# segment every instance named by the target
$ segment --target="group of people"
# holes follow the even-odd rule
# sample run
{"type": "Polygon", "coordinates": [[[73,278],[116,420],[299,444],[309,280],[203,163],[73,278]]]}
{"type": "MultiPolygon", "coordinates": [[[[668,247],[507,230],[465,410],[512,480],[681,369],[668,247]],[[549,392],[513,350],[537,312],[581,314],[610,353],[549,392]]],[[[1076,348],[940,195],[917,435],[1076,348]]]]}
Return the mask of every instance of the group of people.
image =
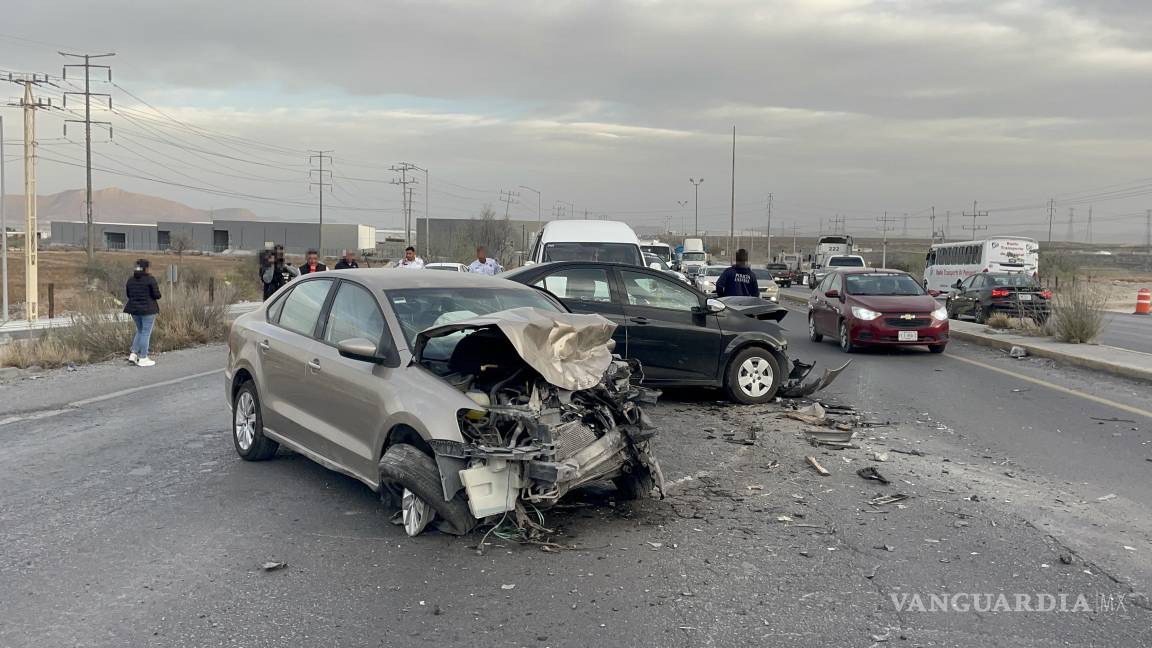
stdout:
{"type": "MultiPolygon", "coordinates": [[[[260,278],[263,288],[263,299],[266,300],[291,280],[302,275],[329,270],[327,265],[320,261],[318,251],[314,249],[307,250],[305,263],[297,268],[285,258],[283,245],[277,245],[265,251],[260,264],[260,278]]],[[[479,246],[476,251],[476,258],[467,267],[469,273],[495,275],[504,270],[495,259],[487,256],[487,249],[483,246],[479,246]]],[[[398,269],[423,269],[426,265],[424,260],[418,256],[414,247],[408,245],[405,249],[403,258],[395,264],[398,269]]],[[[342,259],[335,264],[334,269],[338,270],[359,268],[353,251],[345,249],[342,259]]]]}

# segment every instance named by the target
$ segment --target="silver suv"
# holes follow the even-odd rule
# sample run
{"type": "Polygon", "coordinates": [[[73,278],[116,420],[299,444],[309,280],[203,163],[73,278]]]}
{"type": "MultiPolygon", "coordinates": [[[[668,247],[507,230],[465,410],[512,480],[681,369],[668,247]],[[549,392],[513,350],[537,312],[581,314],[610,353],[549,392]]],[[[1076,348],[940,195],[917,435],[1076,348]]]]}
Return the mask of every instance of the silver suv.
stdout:
{"type": "Polygon", "coordinates": [[[658,464],[648,449],[653,430],[639,403],[654,401],[658,393],[635,385],[633,366],[611,355],[613,323],[597,315],[573,315],[548,293],[498,278],[467,274],[380,269],[323,272],[290,282],[259,309],[237,319],[230,330],[225,384],[227,400],[232,409],[234,447],[241,458],[253,461],[273,458],[281,444],[331,469],[355,477],[400,508],[405,532],[414,537],[432,523],[445,532],[464,534],[482,520],[522,509],[525,503],[546,507],[580,484],[612,479],[624,498],[642,497],[663,484],[658,464]]]}

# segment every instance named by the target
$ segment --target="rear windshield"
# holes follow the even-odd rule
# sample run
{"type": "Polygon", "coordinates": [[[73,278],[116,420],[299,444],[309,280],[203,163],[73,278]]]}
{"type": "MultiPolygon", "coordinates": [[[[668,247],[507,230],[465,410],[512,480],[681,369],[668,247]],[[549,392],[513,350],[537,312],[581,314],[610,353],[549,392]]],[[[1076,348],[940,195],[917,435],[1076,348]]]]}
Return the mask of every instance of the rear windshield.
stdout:
{"type": "Polygon", "coordinates": [[[776,263],[772,264],[767,264],[766,268],[769,270],[787,270],[788,266],[784,264],[780,263],[776,263]]]}
{"type": "Polygon", "coordinates": [[[453,266],[429,265],[425,265],[425,269],[432,270],[459,272],[459,268],[453,266]]]}
{"type": "Polygon", "coordinates": [[[994,286],[1017,287],[1038,288],[1039,284],[1035,279],[1028,275],[1022,274],[1014,274],[1010,275],[991,275],[990,278],[994,286]]]}
{"type": "Polygon", "coordinates": [[[828,262],[828,266],[835,267],[864,267],[863,259],[858,257],[831,257],[828,262]]]}
{"type": "MultiPolygon", "coordinates": [[[[517,307],[530,307],[559,312],[559,308],[543,293],[534,289],[484,288],[470,288],[456,287],[389,290],[385,294],[395,313],[410,349],[414,343],[417,334],[425,329],[517,307]]],[[[458,338],[450,335],[429,341],[429,348],[448,345],[453,347],[458,338]]]]}
{"type": "Polygon", "coordinates": [[[710,266],[704,268],[702,272],[703,276],[713,277],[717,277],[721,275],[723,271],[727,269],[727,266],[710,266]]]}
{"type": "Polygon", "coordinates": [[[758,280],[775,280],[771,269],[753,269],[752,271],[758,280]]]}
{"type": "Polygon", "coordinates": [[[542,261],[546,262],[557,261],[591,261],[623,263],[633,265],[643,265],[638,246],[626,243],[572,242],[557,242],[545,244],[542,261]]]}
{"type": "Polygon", "coordinates": [[[846,293],[859,296],[869,295],[884,296],[905,296],[924,295],[925,293],[921,286],[911,276],[903,274],[881,273],[859,273],[844,275],[846,293]]]}

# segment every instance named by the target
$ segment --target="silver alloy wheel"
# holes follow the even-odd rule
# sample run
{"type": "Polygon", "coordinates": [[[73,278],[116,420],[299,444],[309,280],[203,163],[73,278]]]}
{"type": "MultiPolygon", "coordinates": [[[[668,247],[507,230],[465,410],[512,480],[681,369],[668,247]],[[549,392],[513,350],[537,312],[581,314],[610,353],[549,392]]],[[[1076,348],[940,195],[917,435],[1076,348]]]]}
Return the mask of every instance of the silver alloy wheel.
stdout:
{"type": "Polygon", "coordinates": [[[771,365],[765,358],[753,356],[745,360],[740,366],[737,382],[742,392],[751,397],[758,398],[767,393],[772,387],[774,380],[774,374],[771,365]]]}
{"type": "Polygon", "coordinates": [[[435,514],[435,510],[418,496],[406,488],[403,490],[401,503],[402,519],[406,534],[410,537],[414,537],[422,533],[435,514]]]}
{"type": "Polygon", "coordinates": [[[846,321],[841,321],[840,328],[840,345],[842,349],[846,349],[850,348],[849,332],[848,327],[846,321]]]}
{"type": "Polygon", "coordinates": [[[809,330],[810,336],[814,338],[817,333],[814,318],[810,315],[808,319],[809,330]]]}
{"type": "Polygon", "coordinates": [[[234,434],[238,445],[242,451],[247,452],[254,442],[256,421],[255,401],[250,392],[243,390],[236,402],[234,418],[234,434]]]}

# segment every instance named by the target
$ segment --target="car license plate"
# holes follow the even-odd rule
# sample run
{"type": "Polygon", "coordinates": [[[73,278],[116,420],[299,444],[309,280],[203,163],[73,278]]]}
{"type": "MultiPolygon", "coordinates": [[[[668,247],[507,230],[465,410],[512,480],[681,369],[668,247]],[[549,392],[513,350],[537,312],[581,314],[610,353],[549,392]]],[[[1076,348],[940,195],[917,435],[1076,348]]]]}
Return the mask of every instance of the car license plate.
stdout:
{"type": "Polygon", "coordinates": [[[1030,294],[1018,294],[1019,299],[1027,301],[1028,300],[1032,300],[1033,296],[1030,294]]]}
{"type": "Polygon", "coordinates": [[[918,340],[918,331],[898,331],[898,341],[905,342],[914,342],[918,340]]]}

